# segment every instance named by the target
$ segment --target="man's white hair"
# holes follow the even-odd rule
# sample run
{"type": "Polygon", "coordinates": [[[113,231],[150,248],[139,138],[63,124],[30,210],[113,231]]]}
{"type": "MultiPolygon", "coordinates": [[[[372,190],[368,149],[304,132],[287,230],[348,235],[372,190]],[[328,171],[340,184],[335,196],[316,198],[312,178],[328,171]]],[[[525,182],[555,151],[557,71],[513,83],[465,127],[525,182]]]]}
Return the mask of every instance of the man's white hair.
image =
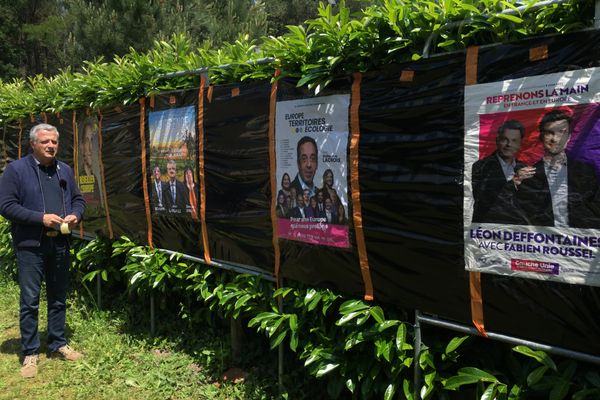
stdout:
{"type": "Polygon", "coordinates": [[[30,141],[34,143],[37,142],[37,137],[39,132],[43,130],[51,131],[56,132],[58,138],[59,134],[58,129],[54,126],[49,124],[41,123],[32,127],[30,131],[29,138],[30,136],[30,141]]]}

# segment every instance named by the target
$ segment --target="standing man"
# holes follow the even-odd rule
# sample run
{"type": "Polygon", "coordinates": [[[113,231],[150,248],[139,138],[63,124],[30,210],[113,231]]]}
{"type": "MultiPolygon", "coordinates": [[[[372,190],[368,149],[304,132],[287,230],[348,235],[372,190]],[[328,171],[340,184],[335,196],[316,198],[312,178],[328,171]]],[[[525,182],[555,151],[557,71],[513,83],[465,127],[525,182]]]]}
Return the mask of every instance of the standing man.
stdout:
{"type": "Polygon", "coordinates": [[[167,164],[167,173],[169,180],[167,184],[167,192],[164,196],[165,206],[169,212],[174,212],[178,213],[185,212],[189,203],[189,202],[185,186],[182,182],[176,179],[177,174],[175,161],[171,159],[167,164]]]}
{"type": "Polygon", "coordinates": [[[515,205],[514,194],[515,190],[512,181],[516,170],[526,166],[516,158],[524,135],[524,127],[518,120],[508,120],[499,127],[496,138],[496,152],[474,163],[472,167],[472,185],[474,201],[473,222],[517,224],[526,223],[522,211],[515,205]]]}
{"type": "Polygon", "coordinates": [[[155,209],[155,211],[164,211],[165,207],[165,202],[164,197],[168,191],[168,187],[167,183],[163,182],[161,178],[161,171],[159,166],[155,165],[153,169],[152,190],[152,198],[155,209]]]}
{"type": "Polygon", "coordinates": [[[308,136],[304,136],[298,141],[297,148],[297,158],[298,172],[291,185],[295,188],[297,193],[303,193],[305,189],[309,189],[309,198],[316,195],[316,187],[313,180],[318,167],[318,150],[316,142],[314,139],[308,136]]]}
{"type": "Polygon", "coordinates": [[[72,168],[57,159],[59,134],[55,126],[39,123],[30,130],[30,142],[33,153],[8,165],[0,180],[0,213],[11,222],[11,230],[17,261],[20,290],[20,321],[21,347],[24,357],[21,373],[23,377],[30,378],[36,375],[40,343],[38,329],[38,312],[41,283],[45,276],[48,310],[48,333],[47,344],[50,355],[71,361],[77,360],[82,355],[68,346],[65,334],[66,299],[70,261],[69,236],[70,228],[81,220],[85,209],[85,202],[75,182],[72,168]]]}
{"type": "Polygon", "coordinates": [[[570,158],[565,154],[565,149],[571,137],[572,127],[571,117],[562,110],[553,110],[543,116],[539,125],[540,139],[542,143],[544,152],[543,158],[532,167],[519,170],[514,180],[517,191],[517,198],[521,207],[526,213],[529,225],[583,228],[600,228],[600,191],[594,166],[570,158]]]}

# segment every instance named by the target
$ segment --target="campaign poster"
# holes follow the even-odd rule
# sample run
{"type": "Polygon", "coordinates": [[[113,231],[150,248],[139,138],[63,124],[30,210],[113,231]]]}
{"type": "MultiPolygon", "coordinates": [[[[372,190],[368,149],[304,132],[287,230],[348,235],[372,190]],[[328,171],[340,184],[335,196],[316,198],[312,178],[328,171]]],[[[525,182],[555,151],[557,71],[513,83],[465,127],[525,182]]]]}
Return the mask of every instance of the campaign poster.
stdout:
{"type": "Polygon", "coordinates": [[[467,270],[595,286],[600,286],[600,192],[599,188],[600,166],[600,68],[590,68],[470,86],[465,86],[464,219],[465,261],[467,270]]]}
{"type": "Polygon", "coordinates": [[[78,180],[80,191],[84,198],[86,203],[86,217],[100,217],[105,215],[103,192],[103,181],[101,173],[100,158],[99,122],[97,116],[88,116],[78,122],[78,155],[77,159],[78,165],[78,180]]]}
{"type": "Polygon", "coordinates": [[[198,215],[199,193],[197,179],[196,111],[194,106],[190,106],[157,111],[149,113],[148,121],[150,136],[150,183],[149,187],[150,197],[153,213],[158,214],[189,217],[197,221],[198,215]]]}
{"type": "Polygon", "coordinates": [[[313,244],[343,248],[350,248],[349,235],[348,166],[347,159],[349,128],[348,123],[350,96],[346,94],[276,102],[276,171],[278,183],[276,211],[279,238],[313,244]]]}

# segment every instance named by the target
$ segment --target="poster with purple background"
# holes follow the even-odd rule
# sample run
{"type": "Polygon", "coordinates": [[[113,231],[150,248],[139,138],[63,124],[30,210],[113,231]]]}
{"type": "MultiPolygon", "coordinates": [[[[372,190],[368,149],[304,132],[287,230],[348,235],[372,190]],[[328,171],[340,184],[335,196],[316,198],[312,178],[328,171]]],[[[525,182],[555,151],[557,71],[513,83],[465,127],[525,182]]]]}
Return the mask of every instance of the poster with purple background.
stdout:
{"type": "Polygon", "coordinates": [[[600,286],[600,76],[600,68],[590,68],[465,87],[464,216],[465,266],[467,270],[596,286],[600,286]]]}

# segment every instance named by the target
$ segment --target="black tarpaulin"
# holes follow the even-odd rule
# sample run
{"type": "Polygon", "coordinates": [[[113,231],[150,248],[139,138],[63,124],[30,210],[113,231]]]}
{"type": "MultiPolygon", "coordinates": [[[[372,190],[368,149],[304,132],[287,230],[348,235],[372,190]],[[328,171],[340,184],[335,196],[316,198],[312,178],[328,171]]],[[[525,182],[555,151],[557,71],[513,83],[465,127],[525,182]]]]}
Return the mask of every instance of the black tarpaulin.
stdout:
{"type": "Polygon", "coordinates": [[[274,260],[270,212],[270,201],[268,135],[269,97],[271,85],[267,82],[258,82],[249,84],[216,86],[207,92],[204,101],[204,142],[206,199],[206,221],[211,257],[230,262],[253,266],[273,272],[274,260]]]}
{"type": "Polygon", "coordinates": [[[464,59],[462,53],[390,67],[365,74],[361,87],[360,127],[361,133],[359,168],[364,230],[376,299],[440,315],[466,323],[470,321],[468,274],[464,271],[462,233],[463,108],[464,59]]]}
{"type": "MultiPolygon", "coordinates": [[[[102,160],[104,167],[109,214],[114,239],[124,234],[137,243],[147,243],[146,238],[147,227],[142,184],[141,145],[139,131],[139,105],[131,105],[101,110],[103,143],[102,160]]],[[[108,236],[108,225],[103,232],[108,236]]]]}

